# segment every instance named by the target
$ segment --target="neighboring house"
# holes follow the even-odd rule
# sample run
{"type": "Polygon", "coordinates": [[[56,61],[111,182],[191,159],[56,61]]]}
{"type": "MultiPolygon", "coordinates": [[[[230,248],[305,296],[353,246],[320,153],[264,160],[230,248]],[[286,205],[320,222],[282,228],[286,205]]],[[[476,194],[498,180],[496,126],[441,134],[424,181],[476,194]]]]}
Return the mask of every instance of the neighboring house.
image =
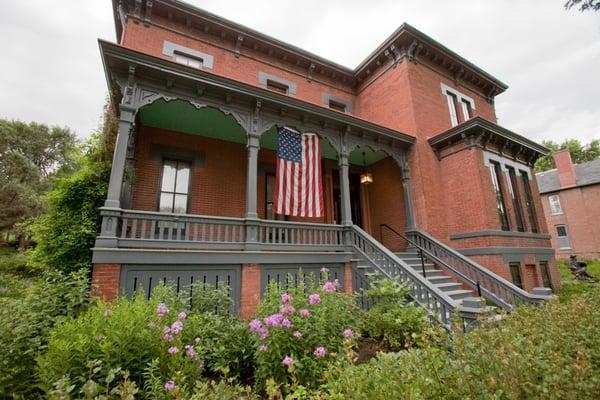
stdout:
{"type": "Polygon", "coordinates": [[[573,164],[568,150],[561,150],[554,154],[557,169],[536,174],[539,189],[547,225],[550,231],[552,243],[558,258],[567,259],[571,254],[576,255],[580,258],[600,258],[600,159],[580,164],[573,164]]]}
{"type": "Polygon", "coordinates": [[[282,281],[299,270],[318,273],[321,267],[327,267],[345,290],[356,290],[365,284],[365,272],[374,271],[412,283],[416,300],[444,321],[461,307],[462,299],[478,292],[507,309],[516,301],[540,301],[543,297],[532,295],[535,287],[557,287],[559,279],[532,169],[533,162],[548,149],[496,124],[494,97],[507,89],[505,84],[411,26],[404,24],[353,70],[180,1],[113,0],[117,42],[98,41],[108,86],[119,115],[119,129],[101,231],[93,250],[93,283],[98,294],[111,299],[121,290],[129,295],[142,288],[147,294],[158,282],[173,281],[179,289],[191,283],[228,284],[243,316],[251,315],[268,281],[282,281]],[[287,126],[320,136],[324,213],[322,218],[289,217],[273,214],[277,127],[287,126]],[[416,251],[422,249],[427,263],[422,265],[416,251]]]}

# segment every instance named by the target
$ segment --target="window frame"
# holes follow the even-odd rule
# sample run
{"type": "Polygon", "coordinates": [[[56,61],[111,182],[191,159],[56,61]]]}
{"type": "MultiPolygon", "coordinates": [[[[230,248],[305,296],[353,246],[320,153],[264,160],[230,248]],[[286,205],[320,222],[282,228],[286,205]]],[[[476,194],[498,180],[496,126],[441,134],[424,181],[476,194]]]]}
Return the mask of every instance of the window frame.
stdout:
{"type": "Polygon", "coordinates": [[[508,176],[507,183],[512,200],[515,217],[518,232],[524,232],[525,228],[523,218],[523,212],[521,203],[520,199],[520,195],[516,173],[514,168],[509,166],[505,166],[508,176]]]}
{"type": "Polygon", "coordinates": [[[181,50],[177,49],[173,51],[173,59],[176,63],[187,66],[191,68],[202,69],[204,65],[204,59],[200,57],[187,53],[181,50]],[[194,65],[190,65],[189,61],[198,62],[198,66],[194,65]],[[184,59],[188,62],[181,62],[180,59],[184,59]]]}
{"type": "Polygon", "coordinates": [[[539,233],[539,228],[535,206],[533,199],[531,187],[531,181],[530,183],[528,172],[523,170],[519,170],[522,179],[525,192],[525,205],[528,213],[530,226],[532,233],[539,233]]]}
{"type": "Polygon", "coordinates": [[[284,83],[271,79],[267,78],[266,80],[266,84],[265,85],[267,89],[275,92],[283,94],[288,95],[290,91],[290,86],[284,83]]]}
{"type": "Polygon", "coordinates": [[[560,198],[559,194],[548,195],[548,201],[550,209],[551,215],[560,215],[564,214],[560,200],[560,198]],[[556,206],[558,207],[558,211],[556,211],[556,206]],[[553,199],[557,201],[553,202],[553,199]]]}
{"type": "Polygon", "coordinates": [[[474,99],[454,89],[443,83],[440,84],[442,93],[446,98],[452,127],[473,118],[473,110],[476,109],[474,99]],[[462,116],[460,111],[458,110],[462,111],[462,116]]]}
{"type": "Polygon", "coordinates": [[[565,250],[572,249],[572,245],[571,245],[569,232],[566,224],[557,224],[555,226],[557,241],[558,247],[559,245],[559,250],[565,250]],[[559,235],[559,228],[563,229],[565,234],[562,236],[559,235]],[[567,244],[567,246],[563,246],[563,244],[567,244]]]}
{"type": "Polygon", "coordinates": [[[502,179],[501,164],[493,160],[489,160],[489,165],[490,173],[492,181],[492,188],[494,192],[495,198],[496,208],[498,212],[501,228],[504,231],[510,231],[510,223],[502,186],[502,179]]]}
{"type": "Polygon", "coordinates": [[[509,269],[511,276],[511,280],[513,284],[520,288],[524,290],[523,285],[523,277],[521,271],[521,263],[519,262],[509,262],[508,267],[509,265],[509,269]]]}
{"type": "Polygon", "coordinates": [[[549,263],[548,261],[540,261],[539,263],[541,278],[542,276],[542,284],[546,287],[551,288],[554,292],[554,288],[552,282],[549,263]]]}
{"type": "Polygon", "coordinates": [[[348,105],[344,103],[331,99],[329,99],[328,106],[331,109],[340,112],[346,113],[348,108],[348,105]]]}
{"type": "Polygon", "coordinates": [[[189,212],[190,199],[192,191],[192,168],[193,162],[190,160],[182,158],[167,157],[163,157],[161,163],[161,170],[157,197],[157,206],[156,208],[158,212],[165,212],[173,214],[188,214],[189,212]],[[163,190],[163,182],[165,167],[165,163],[168,162],[176,162],[173,192],[163,190]],[[188,172],[187,193],[177,192],[177,178],[179,171],[179,163],[184,163],[188,165],[189,174],[188,172]],[[186,195],[186,204],[184,213],[175,213],[174,210],[175,199],[177,195],[186,195]],[[172,200],[171,211],[161,211],[161,198],[163,193],[172,195],[172,200]]]}

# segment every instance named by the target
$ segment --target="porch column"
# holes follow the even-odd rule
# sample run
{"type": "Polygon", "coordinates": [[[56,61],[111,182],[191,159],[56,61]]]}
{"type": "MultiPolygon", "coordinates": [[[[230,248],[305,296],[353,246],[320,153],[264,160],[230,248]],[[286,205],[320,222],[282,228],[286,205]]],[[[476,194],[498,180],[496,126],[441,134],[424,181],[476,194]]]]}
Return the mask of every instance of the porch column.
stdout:
{"type": "Polygon", "coordinates": [[[402,171],[402,180],[404,200],[405,207],[406,221],[406,229],[408,230],[416,228],[415,223],[414,216],[414,212],[412,200],[412,195],[410,179],[410,171],[406,152],[402,154],[402,166],[401,164],[402,171]]]}
{"type": "Polygon", "coordinates": [[[344,153],[340,152],[338,157],[339,167],[340,192],[341,216],[341,225],[351,225],[353,224],[351,212],[350,189],[349,178],[349,155],[344,153]]]}
{"type": "Polygon", "coordinates": [[[260,135],[253,133],[249,133],[247,141],[248,156],[247,175],[246,211],[246,248],[251,249],[255,247],[258,240],[258,236],[259,224],[257,210],[257,186],[258,164],[258,156],[260,135]]]}
{"type": "Polygon", "coordinates": [[[120,200],[128,145],[135,116],[136,108],[126,105],[120,105],[120,114],[118,126],[118,132],[116,140],[109,184],[107,197],[104,206],[108,208],[120,208],[120,200]]]}

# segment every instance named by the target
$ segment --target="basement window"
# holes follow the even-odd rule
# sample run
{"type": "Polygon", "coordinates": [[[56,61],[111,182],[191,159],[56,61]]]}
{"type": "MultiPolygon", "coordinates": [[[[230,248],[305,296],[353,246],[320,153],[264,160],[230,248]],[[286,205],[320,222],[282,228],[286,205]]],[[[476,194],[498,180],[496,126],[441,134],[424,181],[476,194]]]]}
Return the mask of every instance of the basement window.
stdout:
{"type": "Polygon", "coordinates": [[[186,65],[193,68],[201,69],[203,65],[204,61],[202,58],[187,54],[178,50],[174,50],[174,61],[181,64],[186,65]]]}
{"type": "Polygon", "coordinates": [[[284,94],[288,94],[289,90],[289,86],[279,82],[269,79],[266,80],[266,85],[267,89],[284,94]]]}
{"type": "Polygon", "coordinates": [[[334,100],[329,100],[329,108],[340,112],[346,112],[347,106],[347,105],[340,102],[338,102],[334,100]]]}

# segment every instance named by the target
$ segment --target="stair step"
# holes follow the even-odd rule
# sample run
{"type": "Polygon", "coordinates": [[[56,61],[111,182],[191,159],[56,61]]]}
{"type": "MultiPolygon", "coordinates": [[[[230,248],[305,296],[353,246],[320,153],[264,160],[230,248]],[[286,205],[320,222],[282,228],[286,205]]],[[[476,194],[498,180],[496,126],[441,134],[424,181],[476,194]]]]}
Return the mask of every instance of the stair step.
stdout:
{"type": "MultiPolygon", "coordinates": [[[[408,264],[409,266],[415,269],[422,269],[422,264],[421,266],[420,262],[417,264],[408,264]]],[[[434,265],[433,263],[425,263],[424,265],[426,269],[433,269],[434,265]]]]}
{"type": "MultiPolygon", "coordinates": [[[[426,278],[433,277],[437,277],[444,276],[443,272],[441,270],[433,269],[426,269],[425,272],[425,276],[426,278]]],[[[423,271],[419,269],[415,271],[419,273],[419,274],[423,275],[423,271]]]]}
{"type": "Polygon", "coordinates": [[[416,252],[395,252],[394,254],[400,258],[416,258],[418,257],[418,253],[416,252]]]}
{"type": "Polygon", "coordinates": [[[448,291],[444,293],[453,299],[457,300],[473,296],[473,292],[470,290],[451,290],[453,291],[448,291]]]}
{"type": "Polygon", "coordinates": [[[427,278],[431,283],[435,284],[452,283],[453,281],[451,277],[443,275],[444,276],[427,276],[427,278]]]}
{"type": "Polygon", "coordinates": [[[453,282],[449,282],[447,283],[435,283],[435,286],[445,292],[449,292],[459,290],[462,288],[461,284],[453,282]]]}

